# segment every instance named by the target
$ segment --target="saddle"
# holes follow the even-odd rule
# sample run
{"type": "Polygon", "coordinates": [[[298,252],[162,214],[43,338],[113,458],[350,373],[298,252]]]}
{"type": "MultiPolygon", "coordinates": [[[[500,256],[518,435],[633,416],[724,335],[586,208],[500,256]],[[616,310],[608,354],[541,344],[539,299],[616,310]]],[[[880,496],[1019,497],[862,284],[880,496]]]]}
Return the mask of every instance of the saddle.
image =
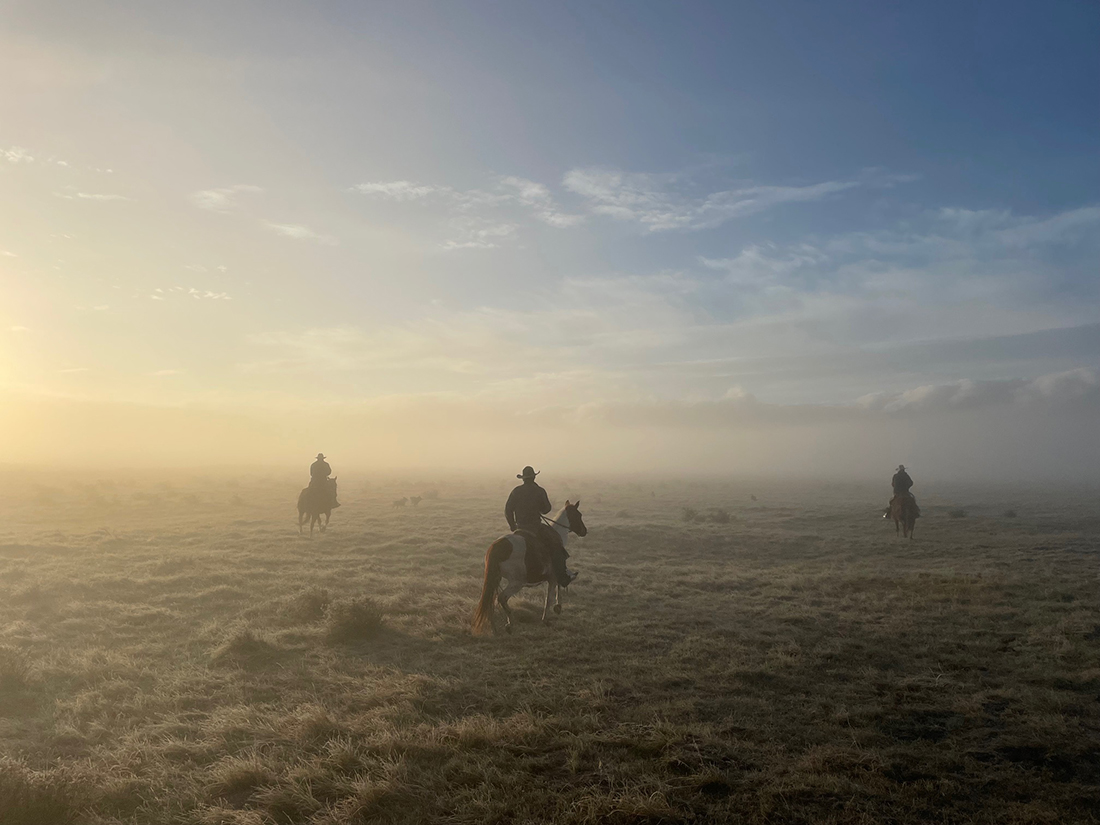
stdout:
{"type": "Polygon", "coordinates": [[[513,532],[525,540],[526,549],[525,556],[527,584],[535,584],[550,578],[551,551],[542,537],[534,531],[518,528],[513,532]]]}

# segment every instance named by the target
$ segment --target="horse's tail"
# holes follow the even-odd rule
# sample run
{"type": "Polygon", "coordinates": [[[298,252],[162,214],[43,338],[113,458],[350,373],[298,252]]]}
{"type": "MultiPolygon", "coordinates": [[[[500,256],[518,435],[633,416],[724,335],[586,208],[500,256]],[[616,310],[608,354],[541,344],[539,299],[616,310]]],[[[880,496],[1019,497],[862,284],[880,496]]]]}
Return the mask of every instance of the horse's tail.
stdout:
{"type": "Polygon", "coordinates": [[[492,628],[492,617],[498,588],[502,577],[501,572],[501,563],[509,557],[512,551],[512,543],[506,538],[502,538],[493,543],[487,551],[485,561],[485,570],[482,593],[473,617],[472,630],[475,635],[481,635],[492,628]]]}
{"type": "Polygon", "coordinates": [[[306,500],[309,493],[309,487],[303,488],[299,495],[297,507],[300,515],[306,512],[306,500]]]}

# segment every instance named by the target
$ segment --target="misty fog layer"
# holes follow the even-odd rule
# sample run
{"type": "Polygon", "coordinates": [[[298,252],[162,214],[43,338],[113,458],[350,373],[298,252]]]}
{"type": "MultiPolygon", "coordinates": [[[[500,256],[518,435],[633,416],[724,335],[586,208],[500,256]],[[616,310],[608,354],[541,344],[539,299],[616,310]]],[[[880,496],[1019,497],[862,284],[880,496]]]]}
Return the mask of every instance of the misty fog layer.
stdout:
{"type": "Polygon", "coordinates": [[[448,397],[393,399],[373,404],[320,405],[314,412],[253,409],[231,413],[195,407],[162,407],[5,395],[0,418],[5,432],[19,434],[7,447],[11,464],[121,466],[296,465],[322,449],[338,467],[372,470],[491,470],[531,463],[561,472],[613,472],[772,474],[796,477],[876,477],[903,463],[926,476],[1006,480],[1091,480],[1100,457],[1100,384],[1094,371],[1080,369],[1030,380],[961,382],[866,396],[843,405],[783,405],[761,402],[749,394],[733,392],[719,401],[600,403],[522,410],[491,402],[448,397]]]}

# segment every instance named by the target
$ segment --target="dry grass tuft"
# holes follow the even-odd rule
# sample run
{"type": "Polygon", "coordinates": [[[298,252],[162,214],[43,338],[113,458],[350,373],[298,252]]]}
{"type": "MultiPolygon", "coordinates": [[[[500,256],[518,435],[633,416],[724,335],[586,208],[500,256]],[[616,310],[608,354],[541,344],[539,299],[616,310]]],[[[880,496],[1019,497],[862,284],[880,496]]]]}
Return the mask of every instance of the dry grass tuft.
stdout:
{"type": "Polygon", "coordinates": [[[224,642],[214,650],[211,659],[215,664],[232,664],[244,667],[255,667],[270,663],[279,658],[279,650],[273,644],[257,634],[251,628],[243,628],[235,632],[224,642]]]}
{"type": "Polygon", "coordinates": [[[709,520],[714,523],[721,524],[726,524],[730,523],[731,519],[730,513],[725,508],[713,508],[709,513],[709,520]]]}
{"type": "Polygon", "coordinates": [[[330,592],[325,588],[314,586],[303,591],[292,599],[286,611],[286,616],[294,622],[307,623],[319,621],[324,618],[332,600],[330,592]]]}
{"type": "Polygon", "coordinates": [[[30,669],[22,652],[15,648],[3,645],[0,649],[0,702],[5,698],[19,698],[26,694],[30,687],[30,669]]]}
{"type": "Polygon", "coordinates": [[[948,516],[953,519],[957,519],[966,518],[968,515],[967,511],[963,509],[953,509],[948,512],[948,516]]]}
{"type": "Polygon", "coordinates": [[[233,757],[220,761],[210,769],[205,789],[210,798],[224,800],[234,807],[241,807],[247,803],[258,788],[275,783],[277,778],[273,771],[260,761],[256,755],[243,757],[233,757]]]}
{"type": "Polygon", "coordinates": [[[381,627],[383,618],[383,608],[370,597],[361,597],[356,599],[333,601],[326,610],[326,639],[332,643],[349,643],[369,639],[375,636],[381,627]]]}
{"type": "Polygon", "coordinates": [[[60,772],[31,770],[21,763],[10,760],[0,760],[0,822],[4,825],[65,825],[76,821],[79,814],[88,802],[88,796],[82,784],[60,772]]]}

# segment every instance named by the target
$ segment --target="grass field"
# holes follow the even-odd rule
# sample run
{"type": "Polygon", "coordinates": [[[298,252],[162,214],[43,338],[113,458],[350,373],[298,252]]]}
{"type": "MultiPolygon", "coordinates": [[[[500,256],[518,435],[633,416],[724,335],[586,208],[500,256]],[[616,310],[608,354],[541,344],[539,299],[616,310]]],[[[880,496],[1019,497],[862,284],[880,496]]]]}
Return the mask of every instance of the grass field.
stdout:
{"type": "Polygon", "coordinates": [[[563,614],[544,628],[538,589],[516,601],[518,625],[512,636],[473,637],[468,630],[488,543],[503,532],[502,503],[513,480],[388,481],[341,476],[341,507],[324,535],[298,537],[294,509],[300,478],[34,479],[2,477],[5,517],[0,527],[0,821],[3,825],[447,822],[697,823],[1096,823],[1100,804],[1100,497],[1090,492],[915,488],[925,512],[910,543],[879,517],[887,496],[881,486],[555,479],[546,482],[555,505],[580,497],[589,535],[569,546],[581,578],[565,596],[563,614]],[[392,509],[394,498],[439,491],[415,508],[392,509]]]}

